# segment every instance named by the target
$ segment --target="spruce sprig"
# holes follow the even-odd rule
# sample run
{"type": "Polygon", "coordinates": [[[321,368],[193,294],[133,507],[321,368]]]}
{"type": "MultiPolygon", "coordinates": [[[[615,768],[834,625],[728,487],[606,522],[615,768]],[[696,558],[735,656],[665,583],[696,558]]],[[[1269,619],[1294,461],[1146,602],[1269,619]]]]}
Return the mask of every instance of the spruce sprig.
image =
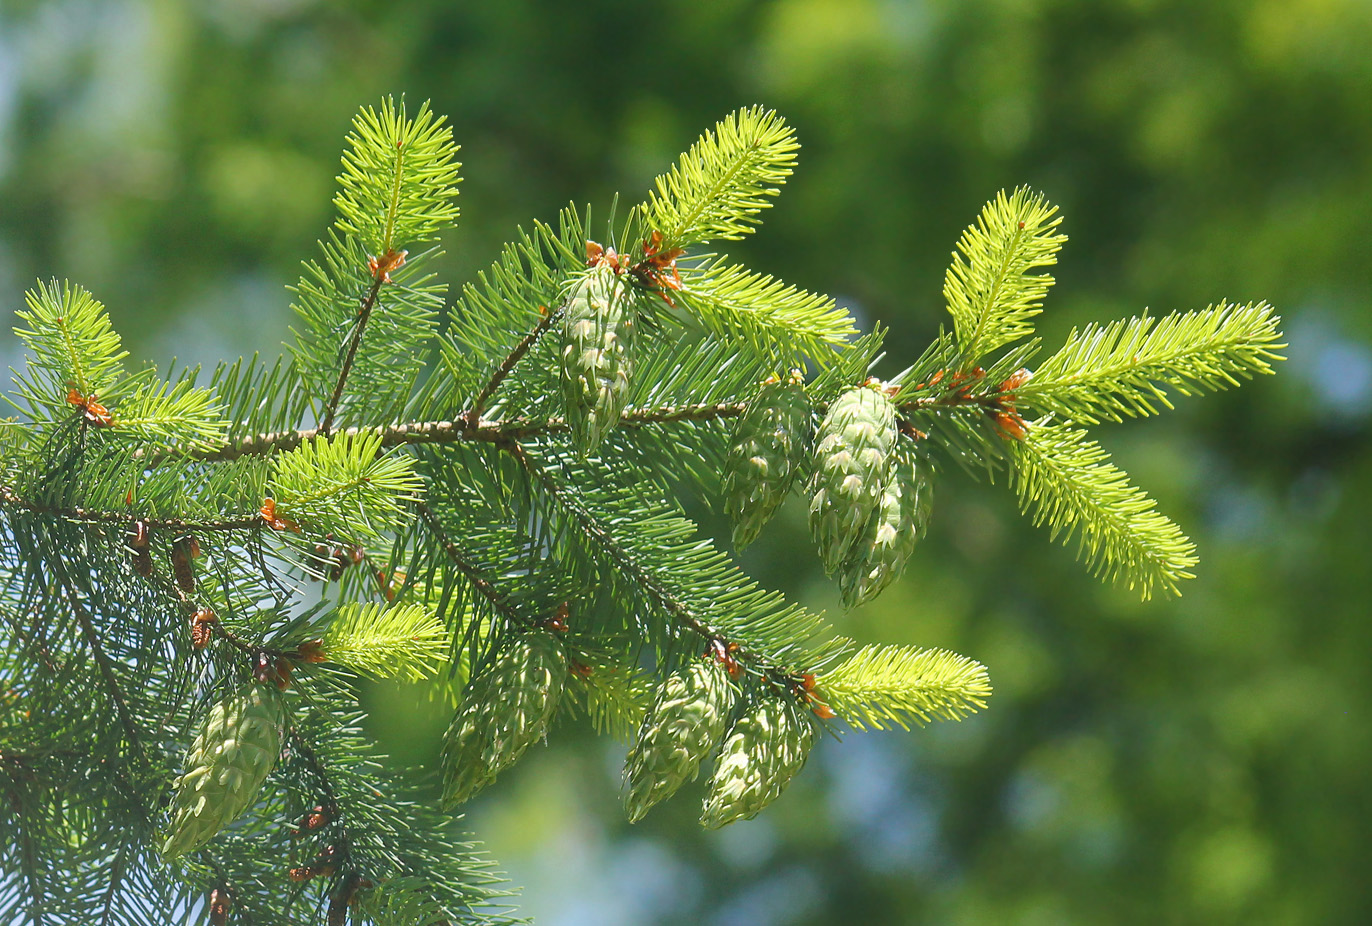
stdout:
{"type": "Polygon", "coordinates": [[[412,458],[399,454],[379,455],[380,439],[376,434],[340,435],[333,438],[316,438],[279,457],[266,488],[275,502],[276,515],[320,534],[333,533],[346,538],[375,538],[400,527],[406,517],[406,503],[420,494],[423,486],[414,473],[412,458]]]}
{"type": "Polygon", "coordinates": [[[1083,424],[1155,414],[1160,406],[1172,408],[1165,386],[1183,395],[1238,385],[1240,380],[1272,372],[1271,361],[1283,359],[1274,352],[1283,347],[1276,314],[1266,302],[1237,305],[1224,302],[1204,310],[1156,317],[1148,315],[1072,330],[1062,348],[1036,368],[1033,378],[1016,390],[1022,402],[1083,424]]]}
{"type": "Polygon", "coordinates": [[[679,298],[705,328],[715,335],[732,343],[743,340],[754,353],[774,356],[780,364],[790,357],[802,355],[821,367],[830,365],[837,349],[857,334],[854,319],[847,311],[836,306],[832,297],[806,292],[768,275],[753,273],[740,266],[718,261],[683,272],[679,298]]]}
{"type": "Polygon", "coordinates": [[[960,238],[945,280],[943,293],[954,322],[962,368],[970,369],[985,355],[1032,332],[1032,318],[1041,312],[1043,299],[1054,280],[1050,275],[1030,272],[1038,268],[1053,265],[1066,236],[1055,233],[1062,219],[1042,195],[1021,186],[1008,196],[1003,191],[985,206],[976,224],[968,227],[960,238]]]}
{"type": "Polygon", "coordinates": [[[770,201],[792,172],[799,146],[793,130],[773,111],[754,106],[731,114],[702,136],[667,174],[661,175],[641,212],[646,228],[662,232],[664,249],[683,248],[713,240],[735,240],[749,233],[762,221],[757,214],[772,205],[770,201]]]}
{"type": "Polygon", "coordinates": [[[72,388],[82,396],[108,397],[123,373],[122,362],[127,355],[102,303],[80,286],[53,280],[26,292],[26,308],[15,313],[28,327],[15,327],[14,332],[34,354],[26,375],[16,374],[16,380],[32,408],[45,408],[49,413],[71,410],[65,399],[72,388]]]}
{"type": "Polygon", "coordinates": [[[456,221],[459,211],[455,203],[460,168],[450,126],[424,103],[412,117],[408,115],[403,101],[397,104],[388,96],[378,108],[364,107],[355,119],[342,160],[343,169],[338,179],[341,189],[333,201],[340,215],[335,225],[341,234],[353,236],[373,255],[380,257],[407,246],[430,242],[456,221]]]}
{"type": "Polygon", "coordinates": [[[1108,454],[1079,428],[1045,419],[1029,423],[1025,437],[1011,444],[1011,479],[1022,509],[1030,512],[1035,525],[1047,525],[1053,538],[1061,534],[1066,543],[1076,536],[1078,553],[1094,574],[1122,582],[1146,599],[1156,591],[1179,595],[1178,582],[1194,576],[1191,570],[1198,562],[1194,545],[1175,524],[1156,510],[1156,503],[1128,480],[1127,474],[1109,462],[1108,454]]]}
{"type": "Polygon", "coordinates": [[[911,723],[923,725],[938,719],[957,720],[985,707],[992,690],[986,668],[973,660],[949,651],[906,646],[868,645],[831,670],[815,677],[815,691],[839,717],[856,729],[886,729],[894,725],[908,730],[911,723]]]}
{"type": "Polygon", "coordinates": [[[397,678],[419,681],[435,676],[449,649],[449,636],[446,629],[433,613],[416,602],[387,607],[379,603],[350,602],[339,609],[320,641],[320,648],[328,661],[344,665],[362,674],[377,678],[397,678]]]}

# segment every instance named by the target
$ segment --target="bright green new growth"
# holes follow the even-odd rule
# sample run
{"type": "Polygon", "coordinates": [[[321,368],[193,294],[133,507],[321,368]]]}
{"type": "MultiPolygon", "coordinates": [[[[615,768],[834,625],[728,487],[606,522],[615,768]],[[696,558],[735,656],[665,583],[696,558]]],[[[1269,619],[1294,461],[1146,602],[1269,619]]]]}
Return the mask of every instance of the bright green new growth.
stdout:
{"type": "Polygon", "coordinates": [[[405,505],[420,494],[422,486],[413,471],[413,459],[402,455],[379,455],[380,435],[366,433],[358,435],[345,434],[332,438],[316,438],[279,457],[267,485],[267,492],[275,500],[278,514],[316,529],[319,533],[334,533],[344,537],[378,538],[403,523],[405,505]]]}
{"type": "Polygon", "coordinates": [[[1176,592],[1195,566],[1194,548],[1081,428],[1170,406],[1170,395],[1229,386],[1270,369],[1280,345],[1277,316],[1263,303],[1088,325],[1042,362],[1033,329],[1062,240],[1055,208],[1027,189],[997,196],[961,238],[944,286],[953,326],[887,385],[871,379],[885,330],[863,334],[835,303],[699,249],[752,231],[795,164],[795,135],[775,113],[755,107],[730,115],[688,151],[641,205],[592,244],[590,212],[572,208],[516,237],[450,306],[429,268],[456,216],[457,148],[441,118],[387,101],[358,115],[343,161],[336,223],[291,292],[298,326],[283,360],[237,359],[197,383],[196,372],[125,371],[122,345],[99,301],[69,283],[39,284],[19,316],[27,366],[14,374],[16,418],[0,422],[0,789],[25,797],[0,823],[0,846],[23,844],[28,871],[72,873],[61,879],[9,879],[27,890],[0,894],[0,922],[39,907],[54,922],[85,922],[100,895],[107,926],[180,921],[213,890],[233,899],[229,922],[290,926],[349,915],[385,924],[510,924],[490,859],[446,835],[452,817],[380,765],[361,729],[358,676],[422,681],[455,710],[443,747],[444,805],[465,801],[537,742],[561,714],[585,711],[597,731],[640,739],[629,757],[627,810],[634,819],[700,770],[739,700],[750,706],[721,746],[702,822],[711,827],[757,814],[799,770],[823,720],[861,730],[959,718],[987,706],[987,669],[953,652],[859,643],[748,576],[686,516],[685,502],[724,505],[747,543],[791,490],[806,493],[817,547],[849,607],[871,599],[899,575],[926,523],[940,453],[971,472],[1005,477],[1034,521],[1077,544],[1090,569],[1142,593],[1176,592]],[[288,888],[283,876],[296,861],[311,877],[288,888]],[[791,369],[813,374],[762,388],[758,384],[791,369]],[[175,780],[170,831],[157,826],[175,780]],[[159,867],[153,847],[182,860],[159,867]]]}
{"type": "Polygon", "coordinates": [[[1086,559],[1092,571],[1137,589],[1146,600],[1156,589],[1179,595],[1178,581],[1194,576],[1189,570],[1197,563],[1194,545],[1174,523],[1156,511],[1156,503],[1128,481],[1125,473],[1108,462],[1108,454],[1079,429],[1045,420],[1032,423],[1024,440],[1012,445],[1013,460],[1012,481],[1023,509],[1032,509],[1034,524],[1049,524],[1051,537],[1062,533],[1066,543],[1075,533],[1079,555],[1086,559]]]}
{"type": "Polygon", "coordinates": [[[694,661],[666,678],[659,688],[656,701],[644,720],[637,740],[626,757],[625,776],[627,784],[625,807],[630,822],[639,822],[654,805],[676,793],[681,785],[697,777],[702,760],[716,748],[726,731],[737,693],[725,670],[717,661],[708,658],[694,661]]]}
{"type": "Polygon", "coordinates": [[[447,657],[449,646],[447,628],[429,611],[419,604],[404,604],[388,608],[378,603],[350,603],[340,608],[321,640],[321,647],[329,662],[345,665],[361,674],[377,678],[404,678],[417,682],[434,676],[447,657]]]}
{"type": "Polygon", "coordinates": [[[656,188],[642,209],[645,226],[662,232],[666,248],[683,247],[718,239],[735,240],[753,231],[761,221],[757,213],[771,206],[770,200],[793,171],[798,144],[793,131],[775,112],[754,107],[740,110],[718,123],[713,132],[706,132],[669,173],[656,179],[656,188]]]}
{"type": "Polygon", "coordinates": [[[1042,196],[1021,187],[1008,197],[1002,192],[986,206],[976,224],[964,230],[945,279],[944,296],[952,316],[965,370],[970,369],[978,358],[1033,332],[1031,319],[1042,311],[1042,301],[1054,280],[1048,274],[1033,274],[1029,271],[1056,263],[1056,255],[1067,237],[1053,233],[1062,220],[1042,196]]]}
{"type": "Polygon", "coordinates": [[[338,179],[341,189],[333,201],[340,215],[335,225],[340,233],[354,236],[374,256],[437,239],[439,233],[455,224],[459,211],[455,203],[460,168],[451,129],[441,117],[435,118],[427,102],[410,118],[402,101],[398,106],[387,97],[379,110],[365,106],[354,120],[338,179]]]}
{"type": "Polygon", "coordinates": [[[736,821],[754,817],[778,797],[803,766],[816,739],[816,729],[801,707],[790,697],[766,697],[737,720],[721,748],[702,813],[701,824],[707,828],[715,829],[736,821]]]}
{"type": "Polygon", "coordinates": [[[1159,319],[1147,315],[1071,331],[1065,345],[1038,367],[1029,383],[1018,390],[1022,401],[1082,424],[1097,424],[1101,420],[1155,414],[1158,404],[1172,409],[1165,388],[1169,386],[1183,395],[1235,386],[1257,374],[1271,373],[1270,361],[1282,359],[1273,352],[1279,345],[1278,317],[1266,302],[1240,306],[1223,303],[1201,311],[1169,315],[1159,319]]]}
{"type": "Polygon", "coordinates": [[[266,685],[253,682],[215,705],[186,757],[186,772],[177,780],[167,837],[160,850],[168,860],[192,850],[213,838],[224,826],[239,818],[257,799],[259,790],[278,759],[286,708],[278,691],[266,685]]]}
{"type": "Polygon", "coordinates": [[[68,395],[73,390],[83,399],[94,399],[108,408],[118,407],[117,428],[106,429],[108,438],[132,446],[165,448],[174,441],[186,449],[213,445],[223,437],[222,411],[215,403],[212,394],[185,379],[172,383],[159,378],[151,367],[128,376],[122,364],[128,355],[102,304],[81,287],[53,281],[26,293],[26,310],[17,311],[18,318],[30,327],[15,327],[15,333],[34,355],[24,374],[14,375],[26,408],[5,396],[12,407],[49,426],[71,421],[73,408],[68,395]]]}
{"type": "Polygon", "coordinates": [[[723,491],[726,512],[734,524],[733,539],[736,548],[741,549],[753,542],[789,493],[796,480],[803,475],[810,454],[814,428],[813,413],[800,376],[797,372],[785,379],[764,383],[748,403],[735,428],[725,465],[723,491]]]}
{"type": "Polygon", "coordinates": [[[958,720],[977,710],[984,709],[991,690],[986,668],[975,661],[951,652],[914,647],[869,645],[816,679],[816,691],[836,713],[857,729],[886,729],[892,726],[908,729],[911,722],[924,724],[936,719],[958,720]]]}

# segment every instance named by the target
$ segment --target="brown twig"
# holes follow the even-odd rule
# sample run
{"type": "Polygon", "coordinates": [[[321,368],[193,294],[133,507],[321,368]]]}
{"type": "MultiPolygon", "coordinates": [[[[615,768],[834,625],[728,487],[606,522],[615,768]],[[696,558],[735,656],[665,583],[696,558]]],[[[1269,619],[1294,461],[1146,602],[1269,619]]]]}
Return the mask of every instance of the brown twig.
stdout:
{"type": "Polygon", "coordinates": [[[20,496],[7,486],[0,486],[0,504],[39,514],[53,515],[72,522],[124,524],[143,523],[148,529],[169,530],[180,532],[205,532],[228,531],[267,527],[259,514],[222,521],[192,521],[176,518],[148,518],[132,512],[105,511],[76,507],[66,508],[31,501],[20,496]]]}
{"type": "Polygon", "coordinates": [[[477,430],[488,401],[522,358],[564,313],[565,309],[560,307],[555,310],[549,310],[539,322],[510,352],[496,369],[489,380],[474,400],[470,409],[463,417],[467,430],[477,430]]]}
{"type": "MultiPolygon", "coordinates": [[[[336,433],[349,436],[378,435],[383,449],[397,446],[469,442],[501,444],[507,441],[565,432],[569,427],[563,418],[553,417],[544,419],[516,418],[470,424],[471,412],[452,420],[412,422],[376,427],[352,427],[336,433]]],[[[209,462],[229,461],[246,456],[263,456],[289,451],[323,434],[322,427],[255,434],[220,446],[182,452],[177,458],[209,462]]],[[[665,406],[626,410],[620,421],[620,426],[632,428],[686,421],[704,421],[730,419],[741,414],[746,406],[741,401],[695,405],[665,406]]],[[[147,466],[155,466],[170,456],[151,454],[140,458],[147,466]]]]}
{"type": "Polygon", "coordinates": [[[325,408],[324,416],[318,431],[322,436],[328,436],[331,431],[334,417],[346,382],[361,342],[363,331],[368,321],[385,278],[379,275],[375,278],[369,291],[361,306],[334,390],[325,408]]]}
{"type": "Polygon", "coordinates": [[[448,535],[446,530],[433,512],[424,501],[417,501],[413,504],[417,513],[443,549],[450,562],[464,575],[477,591],[507,618],[516,621],[520,620],[520,614],[508,602],[505,595],[483,576],[480,570],[469,562],[448,535]]]}
{"type": "Polygon", "coordinates": [[[112,663],[95,628],[91,614],[81,601],[60,560],[53,560],[54,577],[67,594],[67,601],[76,617],[84,638],[105,684],[118,716],[132,747],[141,755],[144,751],[139,734],[122,689],[114,672],[112,663]]]}

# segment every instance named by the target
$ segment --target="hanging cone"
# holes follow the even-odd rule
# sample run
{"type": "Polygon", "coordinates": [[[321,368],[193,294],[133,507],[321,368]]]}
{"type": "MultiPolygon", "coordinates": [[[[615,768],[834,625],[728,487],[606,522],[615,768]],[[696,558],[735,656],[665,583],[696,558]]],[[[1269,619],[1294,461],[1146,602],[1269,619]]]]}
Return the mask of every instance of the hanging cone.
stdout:
{"type": "Polygon", "coordinates": [[[585,451],[590,452],[618,421],[626,399],[633,364],[632,347],[634,328],[632,293],[626,281],[607,263],[600,263],[576,282],[567,302],[564,318],[562,354],[562,380],[567,419],[575,441],[585,451]]]}
{"type": "Polygon", "coordinates": [[[721,749],[700,822],[707,828],[718,828],[739,819],[750,819],[779,796],[792,778],[804,764],[816,737],[816,731],[806,712],[790,697],[772,697],[761,702],[754,710],[737,721],[721,749]]]}
{"type": "Polygon", "coordinates": [[[734,524],[733,537],[735,546],[741,549],[753,541],[784,500],[810,453],[814,427],[812,411],[798,371],[783,381],[765,383],[738,420],[725,466],[724,483],[725,508],[734,524]]]}
{"type": "Polygon", "coordinates": [[[927,529],[932,500],[932,486],[924,465],[909,451],[898,447],[894,457],[891,479],[864,536],[855,547],[850,559],[840,570],[840,589],[845,606],[851,608],[872,599],[901,574],[919,540],[927,529]]]}
{"type": "Polygon", "coordinates": [[[657,803],[671,796],[682,784],[697,777],[701,761],[715,749],[724,735],[737,692],[725,669],[717,660],[708,658],[695,661],[668,677],[659,688],[656,702],[644,721],[637,740],[627,756],[625,774],[628,785],[625,804],[630,822],[637,822],[657,803]]]}
{"type": "Polygon", "coordinates": [[[849,390],[834,400],[817,433],[814,474],[811,480],[810,527],[826,569],[830,574],[850,557],[854,547],[862,537],[881,500],[889,480],[890,456],[897,439],[895,408],[885,393],[868,385],[849,390]]]}
{"type": "Polygon", "coordinates": [[[203,845],[225,825],[234,821],[255,802],[259,789],[279,758],[286,709],[277,688],[252,682],[214,707],[187,755],[186,771],[178,780],[172,801],[170,831],[160,851],[168,860],[203,845]]]}
{"type": "Polygon", "coordinates": [[[443,749],[444,781],[444,804],[450,806],[465,801],[495,779],[498,773],[519,759],[527,748],[544,736],[558,704],[567,672],[567,658],[561,643],[547,631],[537,630],[509,641],[484,672],[470,681],[462,705],[447,732],[443,749]]]}

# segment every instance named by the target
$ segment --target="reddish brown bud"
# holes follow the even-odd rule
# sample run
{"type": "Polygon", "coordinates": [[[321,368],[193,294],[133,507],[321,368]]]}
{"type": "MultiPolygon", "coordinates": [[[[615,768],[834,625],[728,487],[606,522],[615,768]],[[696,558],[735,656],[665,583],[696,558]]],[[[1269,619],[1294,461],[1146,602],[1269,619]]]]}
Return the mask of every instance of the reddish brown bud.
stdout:
{"type": "Polygon", "coordinates": [[[404,265],[409,251],[390,249],[382,257],[368,256],[368,269],[372,277],[386,283],[392,283],[389,273],[404,265]]]}
{"type": "Polygon", "coordinates": [[[86,421],[95,427],[111,427],[115,422],[113,417],[106,407],[97,401],[97,397],[94,393],[84,396],[73,386],[69,391],[67,398],[68,402],[82,411],[86,421]]]}
{"type": "Polygon", "coordinates": [[[325,662],[328,657],[324,651],[321,638],[299,644],[296,653],[299,659],[304,662],[314,663],[325,662]]]}
{"type": "Polygon", "coordinates": [[[211,926],[225,926],[230,905],[229,895],[224,888],[216,888],[210,892],[208,908],[211,926]]]}
{"type": "Polygon", "coordinates": [[[1006,435],[1016,440],[1023,440],[1027,435],[1027,425],[1019,415],[1012,410],[995,413],[995,419],[998,425],[1006,435]]]}
{"type": "Polygon", "coordinates": [[[267,497],[260,508],[259,514],[272,530],[283,531],[300,532],[298,527],[293,521],[277,516],[276,504],[273,498],[267,497]]]}
{"type": "Polygon", "coordinates": [[[213,625],[217,619],[215,613],[208,609],[200,609],[195,612],[191,619],[191,638],[193,649],[201,651],[212,639],[213,625]]]}
{"type": "Polygon", "coordinates": [[[275,682],[275,668],[271,657],[266,652],[260,651],[254,656],[253,677],[260,683],[267,684],[275,682]]]}
{"type": "Polygon", "coordinates": [[[317,805],[310,811],[304,817],[301,824],[301,829],[306,832],[315,830],[329,822],[330,815],[323,805],[317,805]]]}
{"type": "Polygon", "coordinates": [[[173,542],[170,553],[172,569],[177,585],[182,592],[188,596],[195,594],[195,584],[194,575],[191,563],[190,546],[186,539],[182,537],[173,542]]]}

